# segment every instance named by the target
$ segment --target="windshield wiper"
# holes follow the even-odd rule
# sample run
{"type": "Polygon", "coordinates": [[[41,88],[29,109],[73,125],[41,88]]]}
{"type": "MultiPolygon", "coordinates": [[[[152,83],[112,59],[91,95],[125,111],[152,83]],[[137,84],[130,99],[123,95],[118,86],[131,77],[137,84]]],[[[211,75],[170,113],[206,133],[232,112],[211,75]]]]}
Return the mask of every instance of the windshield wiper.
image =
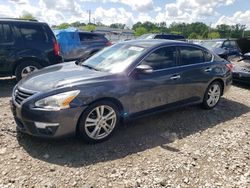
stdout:
{"type": "Polygon", "coordinates": [[[96,68],[86,64],[81,64],[81,66],[83,66],[92,70],[99,71],[101,70],[96,69],[96,68]]]}

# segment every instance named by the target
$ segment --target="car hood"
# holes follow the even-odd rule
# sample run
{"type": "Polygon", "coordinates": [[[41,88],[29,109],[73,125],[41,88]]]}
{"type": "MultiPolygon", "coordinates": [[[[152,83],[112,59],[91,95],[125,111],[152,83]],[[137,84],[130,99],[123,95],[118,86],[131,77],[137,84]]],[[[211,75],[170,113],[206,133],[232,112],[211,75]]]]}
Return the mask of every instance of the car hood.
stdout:
{"type": "Polygon", "coordinates": [[[92,82],[97,80],[103,79],[107,76],[111,75],[110,73],[97,71],[89,69],[79,65],[77,65],[73,62],[68,62],[70,63],[64,63],[44,68],[29,75],[18,83],[18,87],[22,87],[22,88],[34,91],[46,91],[55,88],[63,87],[69,85],[73,85],[78,82],[92,82]]]}

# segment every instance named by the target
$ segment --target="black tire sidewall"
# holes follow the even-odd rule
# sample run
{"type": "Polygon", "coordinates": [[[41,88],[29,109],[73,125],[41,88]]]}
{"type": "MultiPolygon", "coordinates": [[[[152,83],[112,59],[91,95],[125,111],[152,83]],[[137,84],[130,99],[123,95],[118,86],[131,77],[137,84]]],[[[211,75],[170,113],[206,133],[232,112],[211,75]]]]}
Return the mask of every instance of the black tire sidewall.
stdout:
{"type": "Polygon", "coordinates": [[[39,69],[43,67],[38,63],[33,61],[28,61],[30,62],[23,62],[19,63],[19,64],[16,68],[15,72],[16,80],[19,81],[22,79],[21,72],[22,74],[22,70],[26,67],[31,66],[37,67],[35,68],[39,69]]]}
{"type": "Polygon", "coordinates": [[[99,101],[92,104],[84,111],[79,119],[77,128],[77,132],[76,133],[79,138],[90,144],[93,144],[102,142],[108,140],[114,133],[118,127],[120,123],[120,119],[119,110],[118,106],[112,102],[104,100],[103,101],[99,101]],[[115,111],[117,118],[115,126],[111,133],[107,136],[105,138],[99,139],[98,140],[90,138],[87,134],[85,130],[85,122],[87,117],[92,110],[98,106],[102,106],[100,105],[106,105],[111,107],[115,111]]]}
{"type": "Polygon", "coordinates": [[[215,81],[211,83],[206,90],[203,101],[202,106],[204,109],[213,109],[219,102],[221,98],[222,92],[222,86],[220,82],[216,81],[215,81]],[[214,106],[210,106],[207,104],[208,96],[209,98],[208,94],[209,90],[213,84],[214,86],[215,84],[219,85],[220,89],[220,96],[218,101],[214,106]]]}

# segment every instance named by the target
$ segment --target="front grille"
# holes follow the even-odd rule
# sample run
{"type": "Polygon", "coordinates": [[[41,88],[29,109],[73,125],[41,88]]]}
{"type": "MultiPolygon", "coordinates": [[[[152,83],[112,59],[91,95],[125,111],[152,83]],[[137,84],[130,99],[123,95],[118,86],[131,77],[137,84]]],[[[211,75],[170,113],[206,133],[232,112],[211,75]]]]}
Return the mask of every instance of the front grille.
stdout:
{"type": "Polygon", "coordinates": [[[20,105],[23,101],[33,95],[35,93],[33,93],[29,91],[18,88],[16,88],[14,92],[14,98],[16,102],[16,103],[20,105]]]}

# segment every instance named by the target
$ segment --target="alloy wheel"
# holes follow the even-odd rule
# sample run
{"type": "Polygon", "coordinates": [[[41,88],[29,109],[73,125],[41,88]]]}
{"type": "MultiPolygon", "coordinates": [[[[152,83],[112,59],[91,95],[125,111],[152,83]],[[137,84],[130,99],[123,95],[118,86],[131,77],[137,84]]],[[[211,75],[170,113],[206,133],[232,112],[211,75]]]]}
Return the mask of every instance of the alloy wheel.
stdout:
{"type": "Polygon", "coordinates": [[[37,70],[38,70],[38,68],[34,66],[28,66],[24,68],[23,68],[21,72],[21,77],[23,78],[27,76],[29,74],[37,70]]]}
{"type": "Polygon", "coordinates": [[[102,139],[108,136],[113,130],[116,124],[117,118],[117,116],[115,110],[111,107],[107,105],[102,105],[95,107],[87,116],[87,117],[85,121],[85,131],[88,136],[93,139],[96,140],[102,139]]]}
{"type": "Polygon", "coordinates": [[[211,86],[208,91],[208,95],[207,104],[210,108],[211,107],[215,106],[218,102],[220,98],[221,94],[221,89],[219,85],[215,83],[216,84],[211,85],[211,86]]]}

